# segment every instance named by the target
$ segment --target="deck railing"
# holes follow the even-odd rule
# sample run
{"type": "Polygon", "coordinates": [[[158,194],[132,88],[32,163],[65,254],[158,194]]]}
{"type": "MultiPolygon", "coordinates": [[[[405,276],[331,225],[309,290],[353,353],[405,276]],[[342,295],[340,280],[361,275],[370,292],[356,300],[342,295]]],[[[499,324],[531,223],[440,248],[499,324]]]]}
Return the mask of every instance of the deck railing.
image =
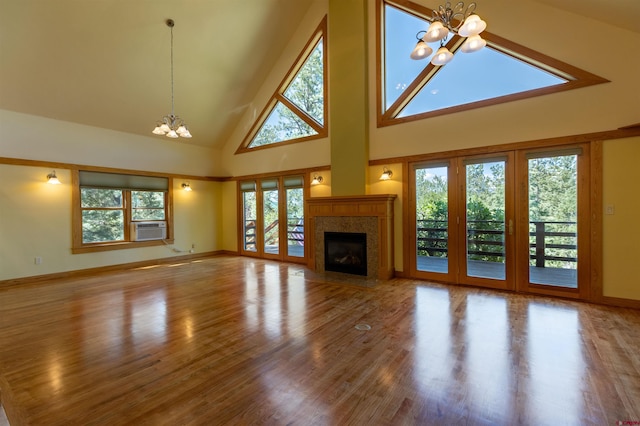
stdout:
{"type": "MultiPolygon", "coordinates": [[[[576,222],[562,221],[530,221],[530,259],[535,260],[535,266],[545,268],[547,261],[560,262],[578,262],[575,253],[577,246],[576,222]]],[[[504,221],[480,220],[468,222],[467,254],[474,259],[500,261],[504,256],[504,221]]],[[[447,226],[447,221],[441,220],[418,220],[417,233],[417,243],[418,255],[423,255],[435,257],[444,257],[448,251],[447,226]]],[[[302,218],[288,218],[287,225],[287,240],[290,245],[304,245],[304,222],[302,218]]],[[[245,250],[256,250],[256,221],[248,218],[245,222],[245,250]]],[[[274,220],[265,230],[266,244],[272,244],[277,243],[278,237],[275,232],[268,232],[277,228],[278,220],[274,220]]]]}
{"type": "MultiPolygon", "coordinates": [[[[576,222],[558,221],[531,221],[530,226],[530,259],[535,260],[536,267],[545,267],[548,261],[559,262],[578,262],[575,254],[577,247],[577,239],[576,222]]],[[[488,220],[467,221],[467,252],[471,259],[499,261],[504,258],[504,222],[488,220]]],[[[448,252],[447,235],[447,220],[418,220],[417,233],[417,243],[418,255],[442,257],[448,252]]]]}
{"type": "MultiPolygon", "coordinates": [[[[301,218],[292,217],[287,219],[287,238],[289,245],[304,245],[304,220],[301,218]]],[[[256,219],[246,219],[244,231],[245,237],[245,250],[251,250],[255,251],[256,247],[256,219]]],[[[266,245],[270,245],[277,244],[279,240],[279,234],[273,230],[277,230],[278,220],[276,219],[267,226],[264,231],[266,245]]]]}

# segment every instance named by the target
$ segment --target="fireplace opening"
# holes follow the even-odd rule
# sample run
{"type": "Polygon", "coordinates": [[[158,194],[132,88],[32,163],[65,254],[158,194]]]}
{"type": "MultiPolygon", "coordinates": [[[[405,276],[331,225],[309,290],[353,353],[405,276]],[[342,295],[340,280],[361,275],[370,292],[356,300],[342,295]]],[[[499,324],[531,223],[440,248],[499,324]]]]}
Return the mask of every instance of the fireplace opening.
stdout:
{"type": "Polygon", "coordinates": [[[347,273],[357,275],[367,276],[367,261],[366,238],[366,233],[324,232],[324,239],[325,263],[325,271],[329,271],[347,273]]]}

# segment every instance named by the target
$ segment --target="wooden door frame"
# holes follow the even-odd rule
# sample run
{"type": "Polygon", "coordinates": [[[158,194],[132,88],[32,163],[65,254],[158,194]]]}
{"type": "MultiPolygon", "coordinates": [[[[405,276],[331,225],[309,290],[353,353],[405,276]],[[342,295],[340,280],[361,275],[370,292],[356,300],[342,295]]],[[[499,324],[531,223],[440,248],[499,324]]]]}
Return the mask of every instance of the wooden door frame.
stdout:
{"type": "Polygon", "coordinates": [[[591,266],[592,252],[591,244],[592,214],[593,209],[591,191],[592,179],[590,142],[579,144],[518,150],[516,164],[516,176],[518,183],[516,194],[516,204],[518,208],[516,229],[517,283],[516,290],[520,292],[537,294],[584,300],[592,300],[591,266]],[[527,153],[549,153],[565,151],[572,148],[581,149],[582,153],[577,155],[578,214],[577,219],[578,250],[577,281],[577,289],[571,289],[530,283],[529,276],[529,253],[528,164],[527,153]]]}

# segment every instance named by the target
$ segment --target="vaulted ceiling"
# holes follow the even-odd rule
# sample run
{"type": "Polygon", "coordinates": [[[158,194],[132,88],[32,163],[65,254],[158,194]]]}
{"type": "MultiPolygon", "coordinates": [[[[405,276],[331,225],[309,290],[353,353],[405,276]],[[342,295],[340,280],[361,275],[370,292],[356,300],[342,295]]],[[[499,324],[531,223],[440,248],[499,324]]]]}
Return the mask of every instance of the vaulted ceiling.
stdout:
{"type": "MultiPolygon", "coordinates": [[[[130,133],[149,136],[156,121],[171,111],[170,70],[170,31],[164,22],[169,18],[174,19],[175,113],[186,120],[194,137],[186,142],[204,146],[221,147],[226,141],[241,115],[251,103],[265,77],[292,36],[313,0],[0,0],[0,109],[4,109],[130,133]]],[[[541,3],[569,10],[640,33],[640,0],[535,0],[541,3]]]]}
{"type": "Polygon", "coordinates": [[[167,17],[175,20],[174,35],[175,113],[187,121],[194,138],[180,141],[207,146],[221,146],[238,118],[252,100],[264,77],[290,39],[313,0],[0,0],[0,108],[24,113],[148,136],[158,120],[171,111],[170,70],[170,30],[165,23],[167,17]]]}

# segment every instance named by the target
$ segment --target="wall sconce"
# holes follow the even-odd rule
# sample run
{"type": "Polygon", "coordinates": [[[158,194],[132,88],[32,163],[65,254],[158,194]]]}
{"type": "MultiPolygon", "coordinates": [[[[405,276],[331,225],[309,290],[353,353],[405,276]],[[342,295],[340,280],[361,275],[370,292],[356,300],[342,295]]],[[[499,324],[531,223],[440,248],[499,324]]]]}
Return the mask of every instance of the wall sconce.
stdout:
{"type": "Polygon", "coordinates": [[[191,188],[189,183],[185,182],[186,183],[182,183],[182,185],[181,185],[183,189],[183,190],[188,192],[192,191],[192,188],[191,188]]]}
{"type": "Polygon", "coordinates": [[[55,170],[51,172],[53,173],[48,174],[47,177],[47,183],[50,184],[61,184],[61,183],[57,177],[55,171],[55,170]]]}
{"type": "Polygon", "coordinates": [[[386,180],[390,180],[393,174],[393,172],[385,166],[384,168],[383,166],[383,171],[379,179],[384,181],[386,180]]]}
{"type": "Polygon", "coordinates": [[[311,182],[311,185],[317,185],[323,182],[323,177],[315,173],[311,182]]]}

